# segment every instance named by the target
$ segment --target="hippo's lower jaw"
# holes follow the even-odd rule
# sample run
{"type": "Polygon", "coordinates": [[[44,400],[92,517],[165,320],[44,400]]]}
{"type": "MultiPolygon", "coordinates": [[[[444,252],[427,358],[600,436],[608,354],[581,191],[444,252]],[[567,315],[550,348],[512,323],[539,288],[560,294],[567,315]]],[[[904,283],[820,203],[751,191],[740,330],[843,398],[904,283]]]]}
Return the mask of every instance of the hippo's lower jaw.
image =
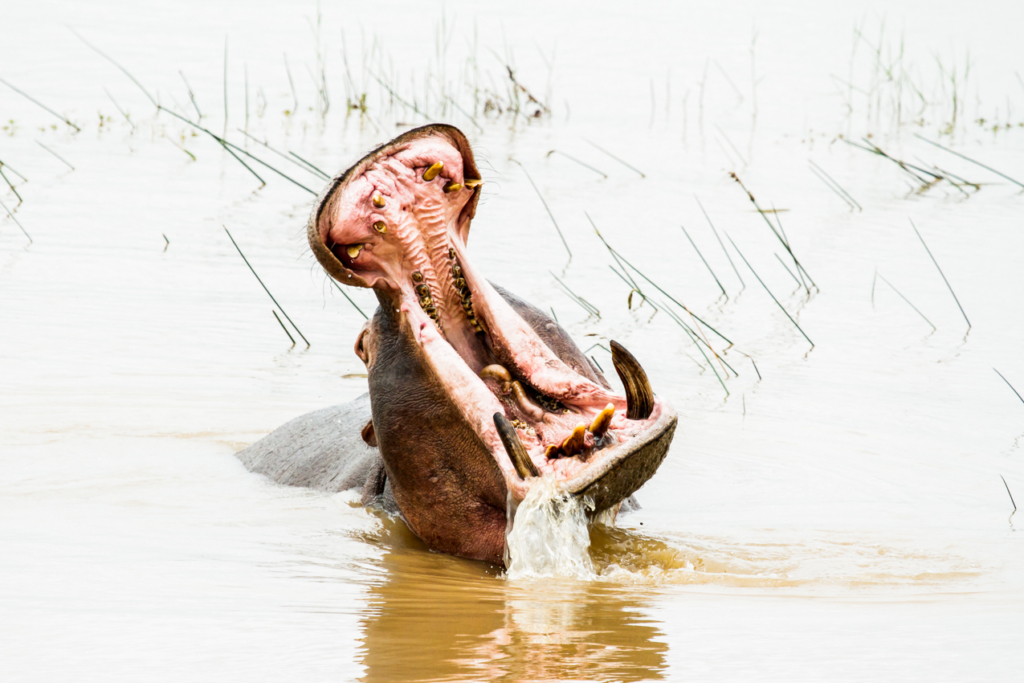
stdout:
{"type": "MultiPolygon", "coordinates": [[[[618,396],[598,386],[586,386],[587,380],[569,370],[561,379],[573,389],[557,395],[546,394],[530,381],[535,375],[528,370],[540,367],[536,358],[518,358],[516,366],[523,373],[518,381],[501,365],[486,366],[480,374],[486,387],[499,402],[493,415],[494,435],[486,426],[479,434],[505,476],[507,488],[516,500],[521,500],[538,477],[555,478],[567,492],[591,498],[597,512],[612,507],[630,495],[652,476],[666,455],[678,419],[670,405],[654,397],[645,373],[629,352],[612,341],[613,362],[626,390],[626,396],[618,396]],[[493,443],[495,434],[501,443],[500,447],[493,443]]],[[[480,411],[488,409],[489,401],[483,399],[477,405],[480,411]]],[[[547,372],[559,373],[548,366],[547,372]]]]}
{"type": "Polygon", "coordinates": [[[661,403],[657,417],[652,413],[651,420],[637,433],[623,442],[597,451],[582,470],[571,478],[564,480],[563,486],[567,491],[591,499],[597,512],[613,507],[639,489],[656,471],[667,454],[677,423],[675,411],[666,403],[661,403]]]}
{"type": "Polygon", "coordinates": [[[430,126],[407,133],[370,154],[334,181],[318,205],[309,229],[310,245],[325,269],[341,283],[373,287],[382,305],[375,319],[363,332],[355,348],[368,367],[374,428],[398,504],[418,535],[437,537],[439,549],[466,555],[493,557],[493,549],[481,553],[446,544],[444,513],[458,514],[475,521],[491,515],[476,508],[502,506],[506,494],[481,479],[496,480],[477,460],[476,452],[487,451],[505,490],[521,501],[538,477],[557,479],[569,492],[594,498],[596,512],[613,507],[649,479],[665,456],[676,425],[676,414],[666,402],[654,396],[644,371],[628,351],[612,341],[614,365],[625,387],[625,395],[616,394],[556,324],[538,311],[497,291],[466,258],[466,238],[482,185],[467,142],[460,132],[448,126],[430,126]],[[408,424],[417,411],[435,415],[425,424],[408,424]],[[416,506],[443,507],[439,515],[405,508],[416,506]],[[433,497],[411,489],[437,487],[433,497]],[[458,491],[469,483],[479,490],[458,491]]]}

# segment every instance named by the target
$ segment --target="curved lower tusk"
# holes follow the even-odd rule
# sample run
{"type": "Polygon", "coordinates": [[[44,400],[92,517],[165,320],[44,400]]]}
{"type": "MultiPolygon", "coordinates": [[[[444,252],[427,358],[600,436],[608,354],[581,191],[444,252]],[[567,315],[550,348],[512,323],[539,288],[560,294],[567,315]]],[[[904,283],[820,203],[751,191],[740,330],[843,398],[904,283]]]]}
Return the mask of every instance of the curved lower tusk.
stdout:
{"type": "Polygon", "coordinates": [[[510,421],[502,413],[494,413],[493,420],[499,436],[512,463],[521,479],[541,476],[539,471],[529,457],[524,446],[510,421]]]}
{"type": "Polygon", "coordinates": [[[632,354],[618,343],[613,340],[609,342],[612,352],[613,365],[624,386],[627,400],[627,419],[647,419],[654,410],[654,396],[646,373],[632,354]]]}

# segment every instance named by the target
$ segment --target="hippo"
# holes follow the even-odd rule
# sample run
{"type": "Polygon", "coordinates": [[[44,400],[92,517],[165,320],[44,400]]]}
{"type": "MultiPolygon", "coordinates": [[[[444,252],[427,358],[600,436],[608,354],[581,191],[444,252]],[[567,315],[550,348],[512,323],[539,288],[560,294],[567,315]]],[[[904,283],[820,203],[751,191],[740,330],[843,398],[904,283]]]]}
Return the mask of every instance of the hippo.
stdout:
{"type": "Polygon", "coordinates": [[[310,249],[328,274],[342,285],[372,288],[380,305],[356,338],[354,351],[367,367],[368,393],[349,403],[325,408],[294,419],[237,454],[247,468],[282,484],[336,492],[358,488],[363,504],[399,515],[413,532],[433,551],[500,564],[505,560],[505,534],[516,507],[539,480],[553,480],[564,492],[584,498],[592,514],[611,514],[654,474],[668,452],[678,419],[671,405],[654,394],[642,366],[623,346],[611,341],[612,361],[625,389],[620,396],[558,323],[533,306],[484,278],[467,257],[467,239],[483,186],[468,140],[455,126],[434,124],[407,131],[369,153],[327,185],[314,207],[307,227],[310,249]]]}

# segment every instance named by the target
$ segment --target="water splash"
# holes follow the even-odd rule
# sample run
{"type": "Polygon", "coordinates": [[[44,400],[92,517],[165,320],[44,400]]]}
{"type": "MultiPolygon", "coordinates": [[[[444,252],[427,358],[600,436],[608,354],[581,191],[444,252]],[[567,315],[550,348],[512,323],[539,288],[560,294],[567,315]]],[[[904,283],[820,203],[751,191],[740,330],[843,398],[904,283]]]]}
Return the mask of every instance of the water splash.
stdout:
{"type": "Polygon", "coordinates": [[[513,510],[510,502],[509,527],[506,531],[506,577],[510,579],[524,579],[559,576],[583,579],[597,578],[589,552],[590,538],[586,512],[593,509],[592,502],[567,493],[554,482],[541,478],[530,489],[523,501],[513,510]]]}

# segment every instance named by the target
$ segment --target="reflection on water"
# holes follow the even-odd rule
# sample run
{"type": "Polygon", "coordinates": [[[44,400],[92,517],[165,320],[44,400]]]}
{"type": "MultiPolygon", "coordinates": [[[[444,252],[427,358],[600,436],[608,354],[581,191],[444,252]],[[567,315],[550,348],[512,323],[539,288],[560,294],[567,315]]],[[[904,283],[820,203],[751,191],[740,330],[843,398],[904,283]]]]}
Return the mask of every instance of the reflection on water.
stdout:
{"type": "Polygon", "coordinates": [[[499,568],[427,552],[401,522],[388,520],[382,535],[366,539],[385,548],[381,560],[382,580],[371,587],[361,624],[363,634],[361,654],[366,671],[363,681],[430,680],[526,680],[607,679],[629,681],[662,679],[667,649],[661,630],[645,614],[650,596],[645,592],[608,582],[559,579],[512,581],[502,579],[499,568]]]}
{"type": "Polygon", "coordinates": [[[661,538],[631,530],[596,524],[590,528],[590,556],[595,573],[588,581],[575,578],[510,579],[499,567],[432,553],[398,519],[388,519],[361,539],[383,551],[373,568],[366,604],[361,614],[361,661],[365,669],[364,681],[426,680],[659,680],[665,676],[668,645],[659,620],[648,615],[662,591],[673,585],[689,584],[748,589],[799,589],[802,595],[843,588],[928,586],[976,577],[981,567],[966,558],[861,542],[832,533],[765,542],[757,539],[737,544],[721,538],[661,538]]]}
{"type": "Polygon", "coordinates": [[[552,578],[511,579],[497,566],[431,553],[399,519],[384,519],[377,531],[362,535],[363,540],[381,549],[381,557],[373,568],[367,599],[360,620],[364,681],[429,680],[648,680],[664,678],[668,645],[659,620],[648,615],[661,592],[674,585],[699,585],[748,590],[798,589],[802,595],[869,586],[886,589],[931,586],[976,577],[981,567],[965,558],[861,542],[832,533],[795,539],[735,543],[719,538],[661,538],[632,530],[596,524],[590,528],[590,557],[594,572],[589,579],[552,578]]]}

